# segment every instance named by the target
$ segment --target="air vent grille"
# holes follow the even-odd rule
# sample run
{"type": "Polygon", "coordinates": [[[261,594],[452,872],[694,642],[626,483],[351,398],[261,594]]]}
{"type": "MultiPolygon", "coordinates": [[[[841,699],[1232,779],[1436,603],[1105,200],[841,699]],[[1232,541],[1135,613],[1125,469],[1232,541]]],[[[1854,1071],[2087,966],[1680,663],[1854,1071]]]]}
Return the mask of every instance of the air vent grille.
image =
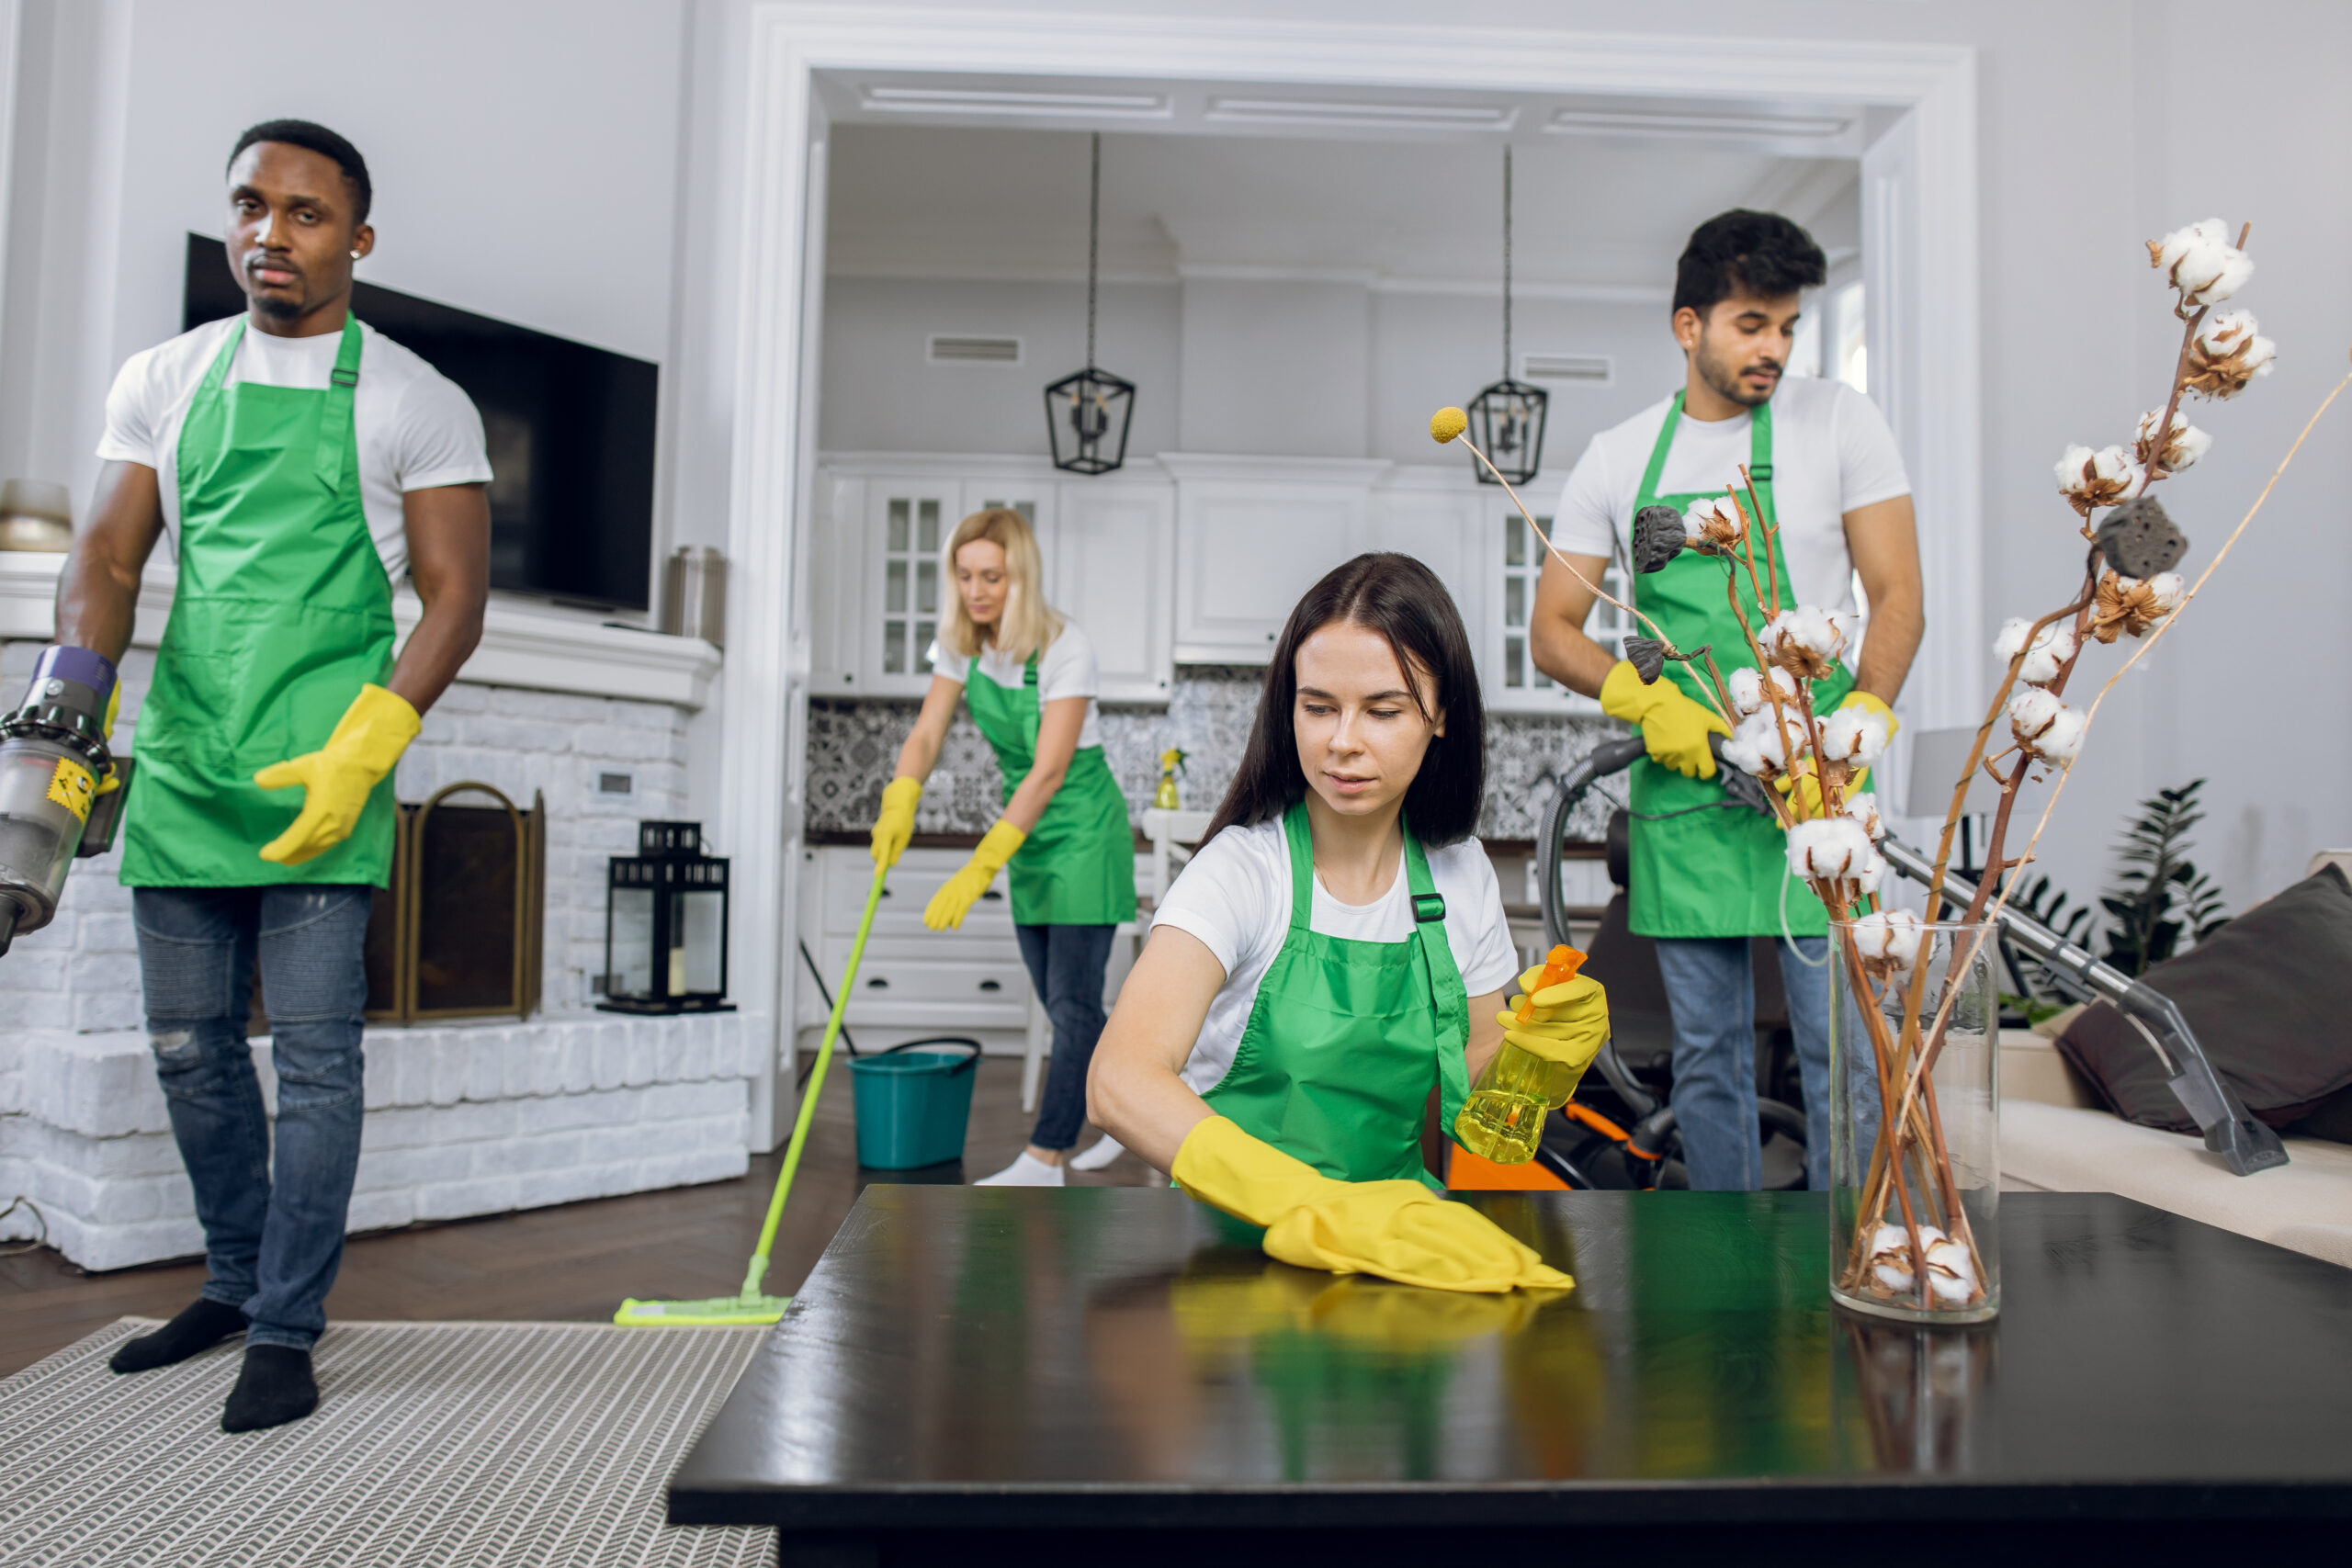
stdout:
{"type": "Polygon", "coordinates": [[[1020,365],[1023,358],[1023,341],[1019,337],[963,334],[931,334],[927,340],[926,361],[933,365],[1020,365]]]}
{"type": "Polygon", "coordinates": [[[1528,380],[1561,381],[1592,385],[1604,385],[1613,383],[1613,360],[1609,356],[1566,354],[1528,353],[1521,358],[1521,377],[1528,380]]]}

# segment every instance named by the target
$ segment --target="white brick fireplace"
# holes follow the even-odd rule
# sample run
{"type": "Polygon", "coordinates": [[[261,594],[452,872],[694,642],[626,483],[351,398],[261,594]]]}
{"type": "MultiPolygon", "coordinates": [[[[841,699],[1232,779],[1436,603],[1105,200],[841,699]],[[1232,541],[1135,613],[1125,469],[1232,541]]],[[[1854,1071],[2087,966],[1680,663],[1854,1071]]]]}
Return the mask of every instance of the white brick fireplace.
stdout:
{"type": "MultiPolygon", "coordinates": [[[[593,1012],[593,976],[602,972],[605,857],[635,851],[637,820],[686,815],[686,720],[706,703],[719,655],[706,643],[602,626],[586,617],[502,601],[493,605],[482,649],[432,713],[396,775],[400,798],[417,801],[460,779],[492,784],[525,809],[541,794],[548,815],[542,1012],[535,1017],[368,1030],[363,1155],[349,1224],[357,1232],[739,1176],[748,1164],[747,1104],[767,1045],[733,1013],[647,1020],[593,1012]]],[[[34,1205],[0,1222],[0,1237],[47,1236],[82,1267],[106,1269],[199,1253],[201,1242],[143,1031],[130,901],[109,854],[77,866],[53,924],[17,942],[0,966],[0,1201],[22,1194],[34,1205]]],[[[58,557],[0,553],[0,686],[11,699],[46,638],[58,557]]],[[[120,739],[133,735],[169,594],[152,581],[140,607],[141,642],[127,656],[120,739]]],[[[254,1047],[266,1097],[275,1098],[266,1041],[254,1047]]]]}

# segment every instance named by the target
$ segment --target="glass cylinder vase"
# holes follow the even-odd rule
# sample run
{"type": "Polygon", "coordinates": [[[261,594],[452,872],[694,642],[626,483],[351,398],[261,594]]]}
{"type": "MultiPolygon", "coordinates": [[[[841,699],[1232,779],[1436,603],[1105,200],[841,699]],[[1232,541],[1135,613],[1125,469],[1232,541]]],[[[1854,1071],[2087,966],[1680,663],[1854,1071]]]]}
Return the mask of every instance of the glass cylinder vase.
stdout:
{"type": "Polygon", "coordinates": [[[1998,999],[1993,925],[1912,922],[1900,914],[1833,923],[1831,934],[1830,1076],[1831,1197],[1829,1280],[1833,1300],[1857,1311],[1914,1322],[1970,1323],[1992,1318],[1999,1306],[1998,999]]]}

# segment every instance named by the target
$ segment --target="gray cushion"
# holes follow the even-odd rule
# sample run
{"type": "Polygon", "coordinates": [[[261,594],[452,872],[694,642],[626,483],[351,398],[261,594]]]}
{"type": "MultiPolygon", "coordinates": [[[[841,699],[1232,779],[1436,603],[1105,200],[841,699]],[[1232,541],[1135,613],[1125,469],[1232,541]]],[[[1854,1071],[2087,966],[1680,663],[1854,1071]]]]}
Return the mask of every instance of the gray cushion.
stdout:
{"type": "MultiPolygon", "coordinates": [[[[2236,1090],[2249,1111],[2275,1127],[2309,1117],[2352,1087],[2352,884],[2331,864],[2234,919],[2187,953],[2151,967],[2143,981],[2177,1003],[2220,1076],[2236,1090]]],[[[2086,1008],[2067,1027],[2057,1045],[2119,1116],[2143,1125],[2185,1133],[2195,1125],[2166,1087],[2163,1063],[2134,1027],[2109,1004],[2086,1008]]]]}

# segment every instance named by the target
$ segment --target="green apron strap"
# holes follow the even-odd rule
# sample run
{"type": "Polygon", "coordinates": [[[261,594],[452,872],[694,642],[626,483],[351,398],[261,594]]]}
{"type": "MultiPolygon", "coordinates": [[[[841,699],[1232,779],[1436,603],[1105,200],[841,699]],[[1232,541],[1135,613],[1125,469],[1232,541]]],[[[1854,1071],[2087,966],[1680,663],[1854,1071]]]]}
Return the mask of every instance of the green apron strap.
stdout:
{"type": "Polygon", "coordinates": [[[1289,931],[1295,933],[1309,931],[1314,885],[1311,829],[1304,800],[1293,804],[1284,813],[1283,823],[1293,882],[1289,931]]]}
{"type": "Polygon", "coordinates": [[[218,393],[225,382],[226,377],[246,329],[246,321],[241,317],[236,319],[210,364],[196,395],[202,397],[218,393]]]}
{"type": "Polygon", "coordinates": [[[1636,512],[1658,493],[1657,489],[1684,407],[1684,392],[1679,389],[1673,396],[1654,444],[1635,502],[1636,512]]]}
{"type": "Polygon", "coordinates": [[[1441,1127],[1450,1130],[1467,1095],[1466,1047],[1469,1021],[1465,984],[1450,948],[1443,897],[1435,891],[1423,846],[1407,824],[1405,832],[1406,867],[1414,921],[1413,931],[1427,968],[1436,1016],[1440,1077],[1441,1127]]]}
{"type": "Polygon", "coordinates": [[[1772,491],[1773,470],[1772,458],[1772,417],[1769,400],[1754,407],[1751,412],[1751,457],[1748,471],[1763,522],[1777,528],[1777,516],[1772,491]]]}
{"type": "Polygon", "coordinates": [[[319,434],[315,447],[314,472],[331,495],[340,491],[345,440],[356,432],[354,418],[355,390],[358,381],[361,349],[360,327],[356,316],[347,312],[335,363],[330,373],[330,383],[319,410],[319,434]]]}

